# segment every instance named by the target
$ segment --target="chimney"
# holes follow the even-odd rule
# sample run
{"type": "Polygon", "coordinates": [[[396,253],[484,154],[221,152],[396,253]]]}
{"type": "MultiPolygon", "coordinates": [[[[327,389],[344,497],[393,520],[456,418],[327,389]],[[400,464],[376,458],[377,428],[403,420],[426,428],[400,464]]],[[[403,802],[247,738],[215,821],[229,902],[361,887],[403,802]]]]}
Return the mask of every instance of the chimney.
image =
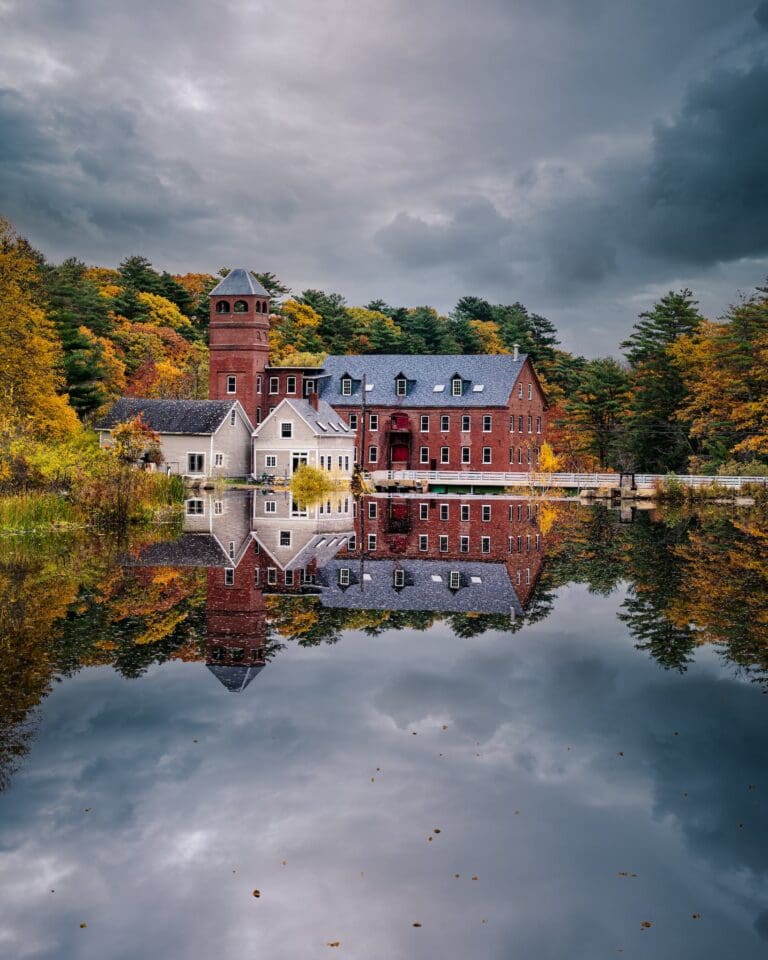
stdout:
{"type": "Polygon", "coordinates": [[[516,362],[519,358],[519,344],[515,343],[513,345],[513,358],[516,362]]]}
{"type": "Polygon", "coordinates": [[[309,394],[307,398],[312,408],[316,411],[318,410],[318,406],[319,400],[317,392],[315,390],[309,394]]]}

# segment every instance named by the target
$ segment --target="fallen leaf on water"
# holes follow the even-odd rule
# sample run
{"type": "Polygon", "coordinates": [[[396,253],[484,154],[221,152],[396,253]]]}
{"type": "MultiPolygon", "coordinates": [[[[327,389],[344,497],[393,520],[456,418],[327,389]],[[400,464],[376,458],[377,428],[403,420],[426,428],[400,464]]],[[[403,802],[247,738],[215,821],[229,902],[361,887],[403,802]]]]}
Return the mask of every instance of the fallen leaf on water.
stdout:
{"type": "Polygon", "coordinates": [[[447,730],[448,729],[448,725],[443,724],[442,727],[443,730],[447,730]]]}
{"type": "Polygon", "coordinates": [[[259,898],[261,895],[260,890],[254,888],[253,895],[255,898],[259,898]]]}
{"type": "Polygon", "coordinates": [[[470,878],[474,881],[476,881],[478,880],[478,876],[474,875],[470,878]]]}
{"type": "Polygon", "coordinates": [[[647,929],[653,926],[651,921],[644,921],[640,924],[643,929],[647,929]]]}
{"type": "Polygon", "coordinates": [[[428,842],[432,842],[433,838],[434,837],[430,836],[428,838],[428,842]]]}
{"type": "Polygon", "coordinates": [[[749,784],[747,789],[750,791],[754,790],[756,789],[756,785],[754,784],[749,784]]]}
{"type": "Polygon", "coordinates": [[[441,833],[441,829],[439,828],[434,828],[433,833],[435,834],[439,834],[441,833]]]}
{"type": "Polygon", "coordinates": [[[460,878],[460,874],[459,873],[455,873],[457,874],[454,874],[455,879],[456,878],[460,878]]]}
{"type": "Polygon", "coordinates": [[[623,751],[619,751],[617,754],[617,756],[623,757],[624,756],[624,752],[623,751]]]}
{"type": "Polygon", "coordinates": [[[79,925],[81,929],[88,927],[87,926],[87,924],[83,922],[79,925]]]}
{"type": "Polygon", "coordinates": [[[417,735],[417,733],[418,732],[414,731],[413,730],[412,735],[417,735]]]}
{"type": "Polygon", "coordinates": [[[371,781],[372,783],[375,782],[375,778],[373,777],[371,777],[371,781]]]}
{"type": "Polygon", "coordinates": [[[92,811],[92,808],[85,808],[84,811],[86,813],[88,813],[92,811]]]}
{"type": "Polygon", "coordinates": [[[287,865],[287,860],[283,860],[281,861],[282,865],[287,865]]]}
{"type": "Polygon", "coordinates": [[[329,947],[336,948],[340,946],[340,941],[332,941],[325,944],[329,947]]]}
{"type": "Polygon", "coordinates": [[[701,914],[697,912],[691,915],[692,917],[692,919],[697,920],[701,919],[701,914]]]}
{"type": "Polygon", "coordinates": [[[418,922],[415,922],[411,925],[414,927],[421,927],[422,925],[422,924],[418,922]]]}
{"type": "Polygon", "coordinates": [[[520,814],[520,810],[515,810],[514,813],[515,815],[519,815],[520,814]]]}

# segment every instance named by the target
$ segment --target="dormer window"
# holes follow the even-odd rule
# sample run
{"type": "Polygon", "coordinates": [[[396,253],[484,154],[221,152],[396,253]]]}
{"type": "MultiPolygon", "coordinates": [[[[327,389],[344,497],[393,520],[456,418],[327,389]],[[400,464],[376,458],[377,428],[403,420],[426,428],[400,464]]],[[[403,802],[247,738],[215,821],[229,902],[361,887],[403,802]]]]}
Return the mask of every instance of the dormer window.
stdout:
{"type": "Polygon", "coordinates": [[[463,380],[457,376],[452,379],[451,384],[452,396],[461,396],[463,392],[463,380]]]}
{"type": "Polygon", "coordinates": [[[393,586],[397,589],[401,588],[405,586],[405,570],[395,570],[393,576],[393,586]]]}
{"type": "Polygon", "coordinates": [[[216,303],[215,310],[217,314],[227,314],[231,313],[229,301],[225,300],[221,300],[216,303]]]}
{"type": "Polygon", "coordinates": [[[452,570],[449,577],[449,586],[451,590],[458,590],[461,585],[461,576],[460,571],[452,570]]]}
{"type": "Polygon", "coordinates": [[[407,392],[407,379],[403,377],[398,377],[395,382],[396,394],[398,396],[406,396],[407,392]]]}
{"type": "Polygon", "coordinates": [[[343,396],[352,396],[352,381],[350,377],[343,377],[341,380],[341,391],[343,396]]]}
{"type": "Polygon", "coordinates": [[[244,313],[248,312],[248,303],[244,300],[241,299],[234,302],[234,313],[244,313]]]}

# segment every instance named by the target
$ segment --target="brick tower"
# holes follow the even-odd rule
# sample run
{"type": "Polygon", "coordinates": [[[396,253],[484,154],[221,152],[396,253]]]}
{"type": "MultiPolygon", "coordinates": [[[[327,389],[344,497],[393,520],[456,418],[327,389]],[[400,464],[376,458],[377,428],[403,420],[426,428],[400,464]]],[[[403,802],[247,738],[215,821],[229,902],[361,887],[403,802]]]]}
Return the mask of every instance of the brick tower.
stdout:
{"type": "Polygon", "coordinates": [[[210,369],[209,392],[210,400],[239,400],[254,425],[259,421],[264,371],[269,359],[269,295],[248,270],[240,268],[231,271],[210,293],[210,369]]]}

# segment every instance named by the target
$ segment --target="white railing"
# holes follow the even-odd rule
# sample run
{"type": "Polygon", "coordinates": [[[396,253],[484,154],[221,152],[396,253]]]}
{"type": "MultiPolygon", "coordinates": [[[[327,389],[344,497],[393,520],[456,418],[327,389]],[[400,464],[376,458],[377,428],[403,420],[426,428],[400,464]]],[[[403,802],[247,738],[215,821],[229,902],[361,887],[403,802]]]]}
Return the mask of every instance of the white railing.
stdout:
{"type": "MultiPolygon", "coordinates": [[[[459,485],[473,485],[568,488],[619,488],[622,476],[617,473],[603,474],[557,473],[553,474],[518,472],[389,470],[371,472],[373,483],[387,482],[392,483],[423,483],[459,485]]],[[[673,477],[675,482],[694,487],[716,484],[733,489],[739,489],[746,484],[768,485],[768,477],[710,476],[697,476],[681,475],[673,477]]],[[[666,475],[634,474],[634,484],[636,488],[647,488],[664,485],[671,477],[666,475]]],[[[628,488],[631,483],[631,475],[625,473],[624,478],[628,488]]]]}

